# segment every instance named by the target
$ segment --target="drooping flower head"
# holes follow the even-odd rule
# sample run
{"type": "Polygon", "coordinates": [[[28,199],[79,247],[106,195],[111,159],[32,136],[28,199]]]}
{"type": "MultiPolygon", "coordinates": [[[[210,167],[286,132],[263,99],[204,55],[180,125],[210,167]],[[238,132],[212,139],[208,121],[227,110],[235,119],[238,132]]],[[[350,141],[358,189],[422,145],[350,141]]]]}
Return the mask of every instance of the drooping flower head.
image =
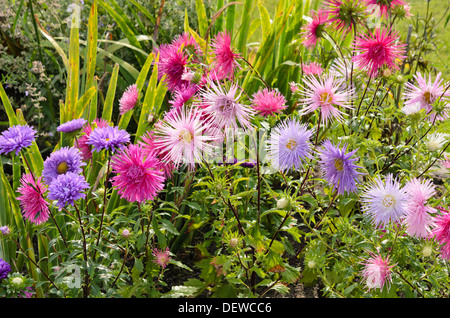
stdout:
{"type": "Polygon", "coordinates": [[[211,44],[215,59],[214,58],[212,72],[215,76],[217,80],[221,80],[228,77],[233,78],[235,69],[241,65],[236,61],[240,58],[240,54],[236,52],[234,48],[231,47],[231,39],[230,35],[226,32],[220,32],[212,39],[211,44]]]}
{"type": "Polygon", "coordinates": [[[281,93],[276,90],[269,90],[267,87],[253,94],[251,102],[253,109],[263,116],[274,116],[277,114],[282,112],[287,106],[285,97],[281,93]]]}
{"type": "Polygon", "coordinates": [[[57,131],[65,133],[69,133],[74,132],[81,129],[85,124],[88,121],[83,118],[77,118],[79,119],[74,119],[70,121],[64,123],[57,127],[57,131]]]}
{"type": "Polygon", "coordinates": [[[31,127],[27,125],[15,125],[2,132],[0,136],[0,154],[8,154],[11,152],[15,152],[16,155],[19,155],[19,153],[22,149],[30,146],[35,139],[36,131],[31,127]]]}
{"type": "Polygon", "coordinates": [[[407,5],[406,1],[400,0],[365,0],[367,4],[369,7],[369,9],[372,8],[372,13],[379,13],[379,16],[388,17],[390,11],[395,9],[397,7],[402,7],[407,5]]]}
{"type": "Polygon", "coordinates": [[[363,262],[364,268],[361,273],[364,281],[369,291],[376,288],[382,290],[385,285],[389,286],[392,280],[391,270],[396,264],[390,265],[389,255],[385,259],[379,254],[371,253],[370,258],[363,262]]]}
{"type": "Polygon", "coordinates": [[[294,119],[288,119],[275,126],[271,133],[269,142],[268,157],[271,161],[271,165],[277,170],[282,171],[288,171],[292,169],[300,170],[308,157],[311,158],[311,145],[310,140],[312,135],[312,131],[308,129],[306,124],[303,124],[294,119]]]}
{"type": "Polygon", "coordinates": [[[45,185],[41,181],[41,176],[35,179],[31,173],[27,173],[22,176],[21,181],[21,185],[16,189],[21,194],[16,198],[20,203],[22,210],[23,216],[31,222],[37,225],[41,224],[47,221],[49,216],[49,203],[45,200],[44,195],[46,189],[45,185]]]}
{"type": "Polygon", "coordinates": [[[373,224],[378,227],[384,227],[388,225],[390,221],[395,222],[400,222],[407,213],[407,205],[409,197],[408,196],[405,189],[401,187],[400,183],[394,178],[392,174],[387,174],[384,183],[378,175],[374,181],[369,183],[362,195],[363,209],[364,213],[371,219],[373,224]]]}
{"type": "Polygon", "coordinates": [[[334,146],[328,139],[323,142],[320,154],[320,161],[319,163],[324,173],[325,180],[335,189],[336,189],[338,194],[344,194],[345,192],[349,193],[358,191],[356,186],[358,175],[361,173],[356,169],[361,168],[353,163],[360,158],[351,158],[356,153],[357,149],[346,154],[347,145],[343,145],[343,147],[339,148],[340,144],[334,146]]]}
{"type": "Polygon", "coordinates": [[[304,81],[303,92],[302,92],[306,97],[300,100],[303,103],[304,107],[300,112],[301,116],[308,113],[313,112],[318,109],[320,113],[322,124],[326,125],[328,123],[334,118],[339,121],[342,121],[345,113],[338,109],[338,107],[351,108],[351,104],[349,102],[350,95],[352,94],[352,90],[346,89],[342,86],[344,79],[335,79],[334,75],[330,74],[323,77],[317,78],[314,76],[307,76],[304,81]]]}
{"type": "Polygon", "coordinates": [[[54,151],[44,162],[44,168],[42,174],[44,181],[49,186],[53,180],[60,175],[65,174],[69,172],[77,173],[77,174],[82,172],[82,166],[87,165],[82,160],[80,151],[76,148],[72,147],[63,147],[58,150],[54,151]]]}
{"type": "Polygon", "coordinates": [[[119,107],[120,115],[124,114],[128,111],[134,108],[138,100],[139,94],[137,87],[137,84],[133,84],[127,87],[119,101],[119,107]]]}
{"type": "Polygon", "coordinates": [[[332,28],[346,33],[350,32],[367,17],[366,7],[364,2],[361,0],[327,0],[323,2],[324,7],[323,11],[328,17],[328,22],[332,28]]]}
{"type": "Polygon", "coordinates": [[[87,144],[91,145],[93,151],[99,152],[104,149],[106,150],[110,150],[114,152],[117,148],[122,149],[126,144],[130,142],[130,136],[127,131],[116,126],[110,126],[108,125],[104,127],[98,127],[93,130],[90,134],[88,139],[87,144]]]}
{"type": "Polygon", "coordinates": [[[106,120],[98,118],[99,119],[96,119],[91,123],[87,125],[83,128],[81,136],[76,139],[75,138],[74,146],[78,149],[79,149],[82,155],[82,160],[84,161],[88,161],[92,156],[92,145],[88,144],[90,133],[91,135],[92,130],[98,127],[105,127],[109,124],[106,120]]]}
{"type": "Polygon", "coordinates": [[[376,77],[381,69],[386,68],[390,70],[398,70],[401,59],[405,58],[405,47],[406,45],[399,42],[399,35],[396,31],[376,28],[374,32],[372,32],[358,36],[355,41],[354,47],[355,55],[353,58],[356,67],[367,72],[370,77],[376,77]]]}
{"type": "Polygon", "coordinates": [[[317,11],[312,11],[311,16],[312,16],[312,20],[302,27],[301,33],[302,41],[303,45],[307,48],[314,48],[322,37],[326,27],[328,23],[328,14],[321,10],[317,11]]]}
{"type": "Polygon", "coordinates": [[[437,210],[427,204],[427,200],[434,196],[435,190],[431,180],[420,181],[419,179],[414,178],[405,185],[405,188],[410,198],[407,204],[407,213],[404,220],[404,224],[406,225],[406,230],[409,235],[420,238],[426,238],[429,234],[433,225],[433,221],[432,216],[437,210]]]}
{"type": "Polygon", "coordinates": [[[68,205],[74,205],[75,201],[86,197],[84,191],[90,187],[90,186],[86,181],[83,175],[72,172],[68,172],[60,175],[53,180],[48,188],[48,199],[53,200],[57,200],[57,204],[59,211],[68,205]]]}
{"type": "Polygon", "coordinates": [[[450,211],[445,209],[442,207],[438,207],[440,214],[435,216],[433,221],[435,226],[430,235],[430,237],[435,238],[440,245],[441,249],[441,257],[445,260],[450,260],[450,211]]]}
{"type": "Polygon", "coordinates": [[[112,179],[112,184],[117,190],[120,197],[125,199],[129,202],[137,202],[141,203],[147,200],[153,200],[163,188],[165,179],[162,172],[159,168],[159,164],[158,159],[151,154],[145,156],[143,148],[139,145],[130,144],[112,157],[112,171],[116,174],[112,179]]]}
{"type": "Polygon", "coordinates": [[[7,278],[8,275],[11,271],[11,267],[9,263],[4,260],[0,258],[0,281],[7,278]]]}
{"type": "Polygon", "coordinates": [[[165,268],[169,263],[171,259],[170,255],[170,251],[168,247],[164,250],[153,249],[152,253],[155,258],[153,261],[154,262],[163,268],[165,268]]]}

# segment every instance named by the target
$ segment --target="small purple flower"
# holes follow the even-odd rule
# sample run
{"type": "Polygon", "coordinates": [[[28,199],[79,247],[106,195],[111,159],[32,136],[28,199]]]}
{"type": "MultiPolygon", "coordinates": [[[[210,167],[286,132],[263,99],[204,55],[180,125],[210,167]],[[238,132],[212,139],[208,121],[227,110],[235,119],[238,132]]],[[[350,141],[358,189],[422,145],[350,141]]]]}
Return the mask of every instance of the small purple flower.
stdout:
{"type": "Polygon", "coordinates": [[[125,130],[110,126],[106,126],[104,127],[98,127],[93,130],[89,136],[87,144],[92,145],[94,151],[99,152],[103,149],[110,149],[114,152],[115,149],[118,148],[122,149],[126,143],[130,143],[130,136],[125,130]]]}
{"type": "Polygon", "coordinates": [[[35,138],[36,131],[31,127],[27,125],[17,125],[11,127],[3,132],[0,136],[0,154],[4,153],[7,154],[14,151],[17,156],[23,148],[29,147],[31,145],[35,138]]]}
{"type": "Polygon", "coordinates": [[[87,121],[83,118],[78,118],[64,123],[57,127],[57,131],[67,133],[73,132],[81,129],[87,121]]]}
{"type": "Polygon", "coordinates": [[[346,153],[347,144],[340,149],[339,148],[339,144],[336,146],[332,144],[329,140],[325,140],[320,155],[320,161],[319,163],[324,173],[325,180],[340,194],[355,192],[357,191],[356,183],[358,175],[361,173],[355,169],[362,168],[352,163],[358,160],[358,158],[351,158],[357,150],[346,153]]]}
{"type": "Polygon", "coordinates": [[[53,152],[44,162],[44,169],[42,174],[44,181],[49,186],[53,180],[60,175],[70,172],[77,173],[83,172],[81,166],[87,165],[82,160],[82,156],[80,151],[76,148],[72,147],[65,147],[53,152]]]}
{"type": "Polygon", "coordinates": [[[0,280],[7,278],[7,276],[11,271],[11,267],[9,263],[0,258],[0,280]]]}
{"type": "Polygon", "coordinates": [[[57,205],[60,211],[67,205],[73,205],[76,200],[86,197],[84,190],[90,187],[86,181],[83,175],[78,174],[71,172],[67,172],[67,173],[60,175],[52,181],[48,189],[49,191],[48,198],[51,200],[58,200],[57,205]]]}
{"type": "Polygon", "coordinates": [[[5,226],[0,227],[0,233],[5,236],[9,235],[11,232],[11,231],[9,227],[5,225],[5,226]]]}

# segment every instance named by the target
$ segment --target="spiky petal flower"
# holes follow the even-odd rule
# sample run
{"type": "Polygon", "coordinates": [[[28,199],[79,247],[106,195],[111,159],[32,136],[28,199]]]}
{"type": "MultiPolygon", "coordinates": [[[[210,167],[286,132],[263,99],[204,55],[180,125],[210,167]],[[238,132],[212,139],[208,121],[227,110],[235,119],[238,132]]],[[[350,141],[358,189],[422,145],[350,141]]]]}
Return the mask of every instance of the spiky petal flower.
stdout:
{"type": "Polygon", "coordinates": [[[121,198],[125,198],[129,202],[137,202],[141,203],[147,200],[153,200],[163,188],[165,179],[162,172],[159,168],[158,159],[151,154],[145,156],[143,148],[139,145],[130,144],[112,157],[112,171],[116,174],[112,179],[112,184],[117,190],[121,198]]]}
{"type": "Polygon", "coordinates": [[[221,80],[228,77],[233,78],[235,69],[240,66],[237,61],[240,56],[240,54],[236,52],[234,48],[231,47],[231,39],[230,35],[226,32],[219,32],[212,40],[211,44],[212,48],[215,58],[213,64],[212,72],[215,76],[217,80],[221,80]]]}
{"type": "Polygon", "coordinates": [[[70,121],[64,123],[57,127],[57,131],[61,132],[68,133],[74,132],[81,129],[87,121],[83,118],[77,118],[79,119],[74,119],[70,121]]]}
{"type": "Polygon", "coordinates": [[[158,158],[156,165],[158,166],[157,170],[162,170],[166,179],[171,177],[174,169],[175,169],[175,165],[170,161],[165,160],[162,158],[166,158],[167,153],[162,151],[162,149],[155,146],[155,135],[153,131],[147,131],[142,137],[139,143],[143,149],[143,151],[146,156],[150,155],[158,158]]]}
{"type": "Polygon", "coordinates": [[[251,102],[253,109],[263,116],[267,116],[271,115],[274,116],[278,113],[281,113],[287,106],[285,97],[281,93],[276,90],[269,90],[267,87],[253,94],[251,102]]]}
{"type": "Polygon", "coordinates": [[[306,124],[303,124],[294,119],[288,119],[275,126],[271,133],[269,142],[268,155],[272,165],[276,170],[283,171],[288,171],[295,168],[296,170],[300,170],[307,158],[311,158],[311,145],[310,140],[312,135],[312,131],[308,129],[306,124]]]}
{"type": "Polygon", "coordinates": [[[312,11],[311,14],[312,20],[302,27],[301,33],[302,41],[303,45],[307,48],[314,48],[317,44],[320,38],[322,38],[325,29],[328,23],[328,14],[322,10],[317,11],[312,11]]]}
{"type": "Polygon", "coordinates": [[[431,237],[435,238],[440,245],[441,249],[441,257],[446,260],[450,260],[450,211],[445,209],[441,207],[438,207],[440,214],[434,217],[434,221],[435,227],[432,231],[430,235],[431,237]]]}
{"type": "Polygon", "coordinates": [[[304,75],[320,75],[323,71],[323,70],[320,64],[316,62],[312,62],[308,64],[305,64],[305,63],[301,65],[302,67],[302,71],[304,75]]]}
{"type": "Polygon", "coordinates": [[[31,222],[37,225],[41,224],[47,221],[49,216],[49,203],[45,200],[44,195],[46,189],[45,185],[41,181],[41,177],[35,178],[31,173],[27,173],[22,176],[21,180],[21,184],[17,190],[21,195],[16,198],[20,203],[22,210],[23,216],[31,222]]]}
{"type": "Polygon", "coordinates": [[[336,189],[338,194],[344,194],[345,192],[349,193],[358,191],[356,186],[358,175],[361,173],[356,169],[361,168],[353,163],[360,158],[351,158],[356,153],[357,149],[346,154],[347,144],[343,145],[342,149],[339,148],[340,144],[334,146],[328,138],[322,145],[322,149],[320,153],[320,161],[319,163],[324,173],[324,177],[331,186],[336,189]]]}
{"type": "Polygon", "coordinates": [[[137,84],[133,84],[127,87],[119,101],[119,109],[120,115],[124,114],[128,111],[134,108],[138,100],[139,94],[137,87],[137,84]]]}
{"type": "Polygon", "coordinates": [[[392,30],[378,28],[368,34],[362,35],[356,38],[354,47],[355,55],[353,59],[357,68],[367,71],[368,75],[373,78],[377,76],[382,68],[387,68],[391,70],[398,70],[401,59],[405,58],[405,44],[399,43],[399,34],[392,30]]]}
{"type": "Polygon", "coordinates": [[[326,125],[328,123],[334,118],[339,121],[342,121],[345,113],[338,109],[338,107],[348,108],[352,107],[349,102],[350,95],[352,94],[352,90],[343,88],[342,84],[344,79],[337,79],[332,74],[319,78],[312,76],[308,76],[304,81],[303,94],[306,96],[301,101],[305,107],[300,112],[301,116],[308,113],[313,112],[318,109],[320,113],[322,124],[326,125]]]}
{"type": "Polygon", "coordinates": [[[7,154],[14,151],[17,156],[19,153],[22,149],[30,146],[35,139],[36,131],[31,127],[27,125],[15,125],[2,132],[0,136],[0,154],[7,154]]]}
{"type": "Polygon", "coordinates": [[[347,33],[353,31],[355,27],[363,21],[367,16],[365,4],[362,0],[327,0],[322,4],[324,5],[323,9],[324,13],[328,15],[328,22],[332,28],[347,33]]]}
{"type": "Polygon", "coordinates": [[[152,253],[155,258],[153,261],[164,269],[169,263],[171,259],[170,255],[170,251],[168,247],[164,250],[153,249],[152,253]]]}
{"type": "Polygon", "coordinates": [[[107,121],[103,119],[96,119],[91,123],[89,124],[84,127],[81,133],[81,136],[76,139],[75,138],[74,146],[78,149],[79,149],[82,155],[82,160],[85,161],[89,160],[92,156],[92,152],[91,148],[93,147],[87,143],[89,140],[89,136],[93,129],[97,128],[98,127],[104,127],[108,125],[107,121]]]}
{"type": "Polygon", "coordinates": [[[67,172],[67,173],[60,175],[52,181],[48,189],[49,193],[48,195],[48,199],[53,200],[57,200],[57,206],[60,211],[68,205],[74,205],[76,201],[87,196],[84,192],[87,188],[91,187],[86,181],[83,175],[78,174],[71,172],[67,172]]]}
{"type": "Polygon", "coordinates": [[[373,13],[379,12],[379,16],[388,17],[390,11],[395,9],[397,7],[402,7],[407,5],[406,1],[400,0],[365,0],[370,9],[371,7],[373,13]]]}
{"type": "Polygon", "coordinates": [[[53,180],[60,175],[70,172],[72,172],[77,174],[82,172],[82,166],[86,165],[82,160],[80,151],[73,147],[63,147],[58,150],[54,151],[44,162],[44,168],[42,174],[44,181],[49,186],[53,180]]]}
{"type": "Polygon", "coordinates": [[[390,265],[389,255],[385,259],[379,254],[371,253],[370,258],[363,262],[364,268],[361,273],[363,277],[363,281],[365,282],[366,286],[369,290],[377,288],[382,290],[385,285],[389,286],[392,280],[391,270],[396,264],[390,265]]]}
{"type": "Polygon", "coordinates": [[[114,151],[118,148],[122,149],[125,145],[130,142],[130,136],[127,131],[116,126],[114,127],[108,125],[104,127],[98,127],[93,130],[90,134],[88,139],[87,144],[91,145],[93,151],[99,152],[104,149],[114,151]]]}
{"type": "Polygon", "coordinates": [[[433,225],[432,215],[437,211],[432,206],[427,205],[427,201],[435,194],[435,190],[431,180],[421,181],[415,177],[404,186],[410,198],[407,204],[407,213],[404,220],[404,224],[406,225],[406,230],[409,235],[420,238],[426,238],[429,234],[433,225]]]}
{"type": "Polygon", "coordinates": [[[369,183],[362,195],[363,209],[364,213],[371,219],[373,224],[378,227],[385,227],[390,221],[395,222],[400,222],[407,213],[407,205],[409,197],[408,196],[405,189],[401,187],[400,183],[394,178],[392,174],[387,174],[384,183],[378,175],[374,180],[375,181],[369,183]]]}
{"type": "Polygon", "coordinates": [[[199,89],[198,85],[190,83],[188,84],[184,84],[179,87],[176,88],[173,93],[173,99],[169,102],[173,108],[177,110],[181,109],[186,104],[194,99],[196,94],[199,90],[199,89]]]}
{"type": "Polygon", "coordinates": [[[181,111],[168,118],[155,130],[156,138],[155,147],[166,153],[165,157],[160,160],[167,160],[172,162],[177,166],[183,163],[187,164],[191,170],[194,168],[196,163],[201,162],[205,156],[212,153],[212,147],[209,142],[215,139],[206,133],[212,124],[202,120],[203,113],[192,108],[188,109],[183,108],[181,111]]]}

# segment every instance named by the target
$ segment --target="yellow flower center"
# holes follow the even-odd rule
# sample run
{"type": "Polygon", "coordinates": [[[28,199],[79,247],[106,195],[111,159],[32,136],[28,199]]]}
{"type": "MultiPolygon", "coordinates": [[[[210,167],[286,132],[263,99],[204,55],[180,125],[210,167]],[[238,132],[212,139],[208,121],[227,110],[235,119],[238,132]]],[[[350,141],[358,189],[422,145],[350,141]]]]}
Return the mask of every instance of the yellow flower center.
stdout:
{"type": "Polygon", "coordinates": [[[297,144],[297,142],[295,140],[291,139],[290,138],[286,145],[286,149],[287,148],[290,150],[294,150],[296,148],[297,144]]]}
{"type": "Polygon", "coordinates": [[[62,162],[58,164],[57,169],[58,174],[63,174],[67,172],[68,168],[67,162],[63,161],[62,162]]]}
{"type": "Polygon", "coordinates": [[[387,208],[389,208],[393,206],[396,202],[394,197],[391,195],[387,195],[383,198],[382,203],[382,205],[387,208]]]}
{"type": "Polygon", "coordinates": [[[332,95],[326,92],[325,92],[321,94],[320,95],[320,102],[324,104],[330,104],[332,101],[332,95]]]}
{"type": "Polygon", "coordinates": [[[192,133],[186,129],[184,129],[179,135],[179,141],[184,141],[186,143],[190,143],[192,141],[193,137],[192,133]]]}
{"type": "Polygon", "coordinates": [[[431,104],[431,100],[432,96],[430,92],[429,91],[425,91],[427,92],[424,92],[423,97],[428,104],[431,104]]]}
{"type": "Polygon", "coordinates": [[[342,159],[336,159],[334,162],[335,168],[339,171],[343,171],[344,165],[344,163],[342,159]]]}

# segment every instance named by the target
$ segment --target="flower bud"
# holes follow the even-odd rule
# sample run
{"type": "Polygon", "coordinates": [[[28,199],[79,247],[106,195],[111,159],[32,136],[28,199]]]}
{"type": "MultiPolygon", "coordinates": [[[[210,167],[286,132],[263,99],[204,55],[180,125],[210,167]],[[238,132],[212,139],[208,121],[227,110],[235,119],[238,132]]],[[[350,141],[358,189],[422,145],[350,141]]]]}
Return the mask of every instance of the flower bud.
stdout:
{"type": "Polygon", "coordinates": [[[288,198],[282,198],[277,201],[277,208],[280,209],[286,209],[290,206],[290,202],[288,198]]]}

